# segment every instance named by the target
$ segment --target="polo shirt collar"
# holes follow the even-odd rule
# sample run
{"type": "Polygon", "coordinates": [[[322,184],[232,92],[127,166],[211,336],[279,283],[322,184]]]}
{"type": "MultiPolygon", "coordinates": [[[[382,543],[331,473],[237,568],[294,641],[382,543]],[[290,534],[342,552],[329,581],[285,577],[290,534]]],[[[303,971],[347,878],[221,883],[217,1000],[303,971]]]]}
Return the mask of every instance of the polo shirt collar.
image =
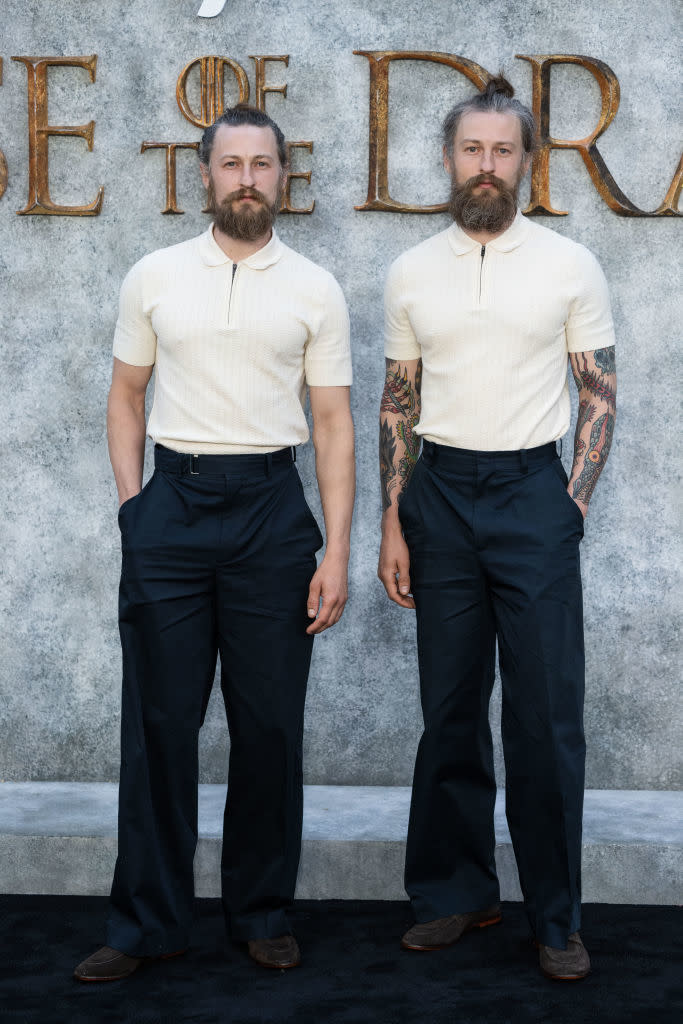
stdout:
{"type": "MultiPolygon", "coordinates": [[[[273,228],[271,237],[266,245],[240,262],[256,270],[263,270],[275,264],[280,258],[284,250],[284,246],[273,228]]],[[[199,236],[200,251],[203,262],[210,267],[223,265],[232,262],[231,258],[220,248],[213,234],[213,224],[211,224],[205,233],[199,236]]]]}
{"type": "MultiPolygon", "coordinates": [[[[499,236],[486,244],[490,247],[500,252],[508,252],[522,244],[529,234],[529,223],[518,208],[515,218],[509,227],[499,236]]],[[[447,230],[448,240],[456,255],[463,255],[471,250],[480,248],[480,243],[471,237],[454,222],[447,230]]]]}

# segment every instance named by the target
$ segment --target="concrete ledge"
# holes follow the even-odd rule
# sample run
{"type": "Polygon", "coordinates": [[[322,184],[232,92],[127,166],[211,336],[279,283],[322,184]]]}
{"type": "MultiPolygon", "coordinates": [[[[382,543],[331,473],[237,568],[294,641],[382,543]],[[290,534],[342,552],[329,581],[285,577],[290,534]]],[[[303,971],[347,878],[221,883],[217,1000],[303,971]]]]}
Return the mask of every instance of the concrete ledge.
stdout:
{"type": "MultiPolygon", "coordinates": [[[[110,783],[0,783],[0,893],[108,894],[116,854],[117,785],[110,783]]],[[[410,789],[400,787],[309,786],[305,790],[304,841],[296,896],[311,899],[405,899],[402,877],[410,789]]],[[[583,884],[585,902],[680,904],[683,891],[683,792],[597,791],[586,792],[584,819],[583,884]]],[[[196,892],[200,896],[219,896],[219,872],[224,786],[199,786],[199,839],[195,861],[196,892]]],[[[520,900],[515,862],[504,815],[503,793],[499,793],[496,808],[497,862],[503,899],[520,900]]]]}

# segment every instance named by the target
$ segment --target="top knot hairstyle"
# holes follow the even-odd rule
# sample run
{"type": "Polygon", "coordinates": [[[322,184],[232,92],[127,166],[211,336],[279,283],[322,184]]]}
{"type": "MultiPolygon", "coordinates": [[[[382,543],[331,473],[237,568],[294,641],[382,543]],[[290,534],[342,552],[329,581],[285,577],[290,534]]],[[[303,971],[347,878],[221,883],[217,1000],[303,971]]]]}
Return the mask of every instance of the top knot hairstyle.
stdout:
{"type": "Polygon", "coordinates": [[[490,77],[483,91],[453,106],[444,119],[442,126],[442,136],[444,148],[448,154],[452,155],[454,139],[460,119],[467,112],[479,112],[513,113],[519,118],[523,149],[527,155],[533,153],[537,144],[537,125],[532,111],[518,100],[514,99],[514,87],[503,75],[490,77]]]}
{"type": "Polygon", "coordinates": [[[218,117],[214,123],[205,129],[199,144],[198,152],[200,163],[208,168],[216,133],[220,125],[235,126],[252,125],[258,127],[268,127],[274,132],[279,160],[282,167],[287,166],[287,149],[284,135],[278,126],[264,111],[245,103],[240,103],[235,106],[227,109],[218,117]]]}

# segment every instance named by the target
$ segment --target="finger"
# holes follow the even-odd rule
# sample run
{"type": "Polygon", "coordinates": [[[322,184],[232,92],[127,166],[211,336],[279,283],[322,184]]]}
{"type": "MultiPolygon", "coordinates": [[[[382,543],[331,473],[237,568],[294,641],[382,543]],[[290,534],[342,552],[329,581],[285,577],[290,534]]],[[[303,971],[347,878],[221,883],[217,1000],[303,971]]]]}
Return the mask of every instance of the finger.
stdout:
{"type": "Polygon", "coordinates": [[[319,634],[337,622],[341,616],[346,599],[339,596],[328,596],[323,596],[322,605],[318,613],[316,620],[307,628],[306,632],[311,635],[319,634]]]}
{"type": "Polygon", "coordinates": [[[322,585],[319,579],[314,576],[309,587],[306,606],[309,618],[315,619],[318,614],[320,605],[320,600],[322,593],[322,585]]]}
{"type": "Polygon", "coordinates": [[[409,563],[407,561],[398,563],[398,570],[396,580],[396,586],[400,595],[406,597],[410,594],[411,586],[409,567],[409,563]]]}
{"type": "Polygon", "coordinates": [[[414,599],[409,595],[404,596],[400,592],[397,583],[397,577],[395,571],[388,570],[377,573],[385,589],[387,596],[395,603],[404,608],[415,609],[414,599]]]}

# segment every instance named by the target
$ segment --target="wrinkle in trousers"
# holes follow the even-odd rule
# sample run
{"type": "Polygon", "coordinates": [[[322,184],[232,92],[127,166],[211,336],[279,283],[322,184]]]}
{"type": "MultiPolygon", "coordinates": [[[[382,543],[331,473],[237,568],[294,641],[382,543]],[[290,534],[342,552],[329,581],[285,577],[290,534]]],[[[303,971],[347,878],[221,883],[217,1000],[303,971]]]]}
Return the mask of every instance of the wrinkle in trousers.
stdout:
{"type": "Polygon", "coordinates": [[[506,774],[506,812],[530,925],[538,941],[561,949],[580,923],[580,869],[585,750],[583,726],[584,656],[579,543],[584,532],[581,512],[566,491],[567,478],[552,444],[522,452],[467,452],[427,442],[398,510],[410,554],[412,590],[416,606],[419,668],[424,730],[416,758],[404,879],[418,922],[485,908],[499,900],[493,817],[496,792],[489,713],[497,639],[503,698],[502,735],[506,774]]]}
{"type": "Polygon", "coordinates": [[[286,911],[293,898],[300,851],[302,812],[302,737],[304,704],[312,644],[307,628],[306,598],[322,536],[305,500],[296,468],[289,462],[265,467],[263,456],[232,456],[230,472],[198,475],[158,468],[160,464],[174,468],[173,454],[163,448],[154,474],[144,490],[121,506],[122,566],[119,607],[123,663],[119,844],[107,929],[107,944],[131,955],[150,956],[186,948],[193,902],[193,859],[197,838],[198,741],[220,652],[222,689],[231,739],[221,867],[222,897],[229,933],[240,940],[289,933],[286,911]]]}

